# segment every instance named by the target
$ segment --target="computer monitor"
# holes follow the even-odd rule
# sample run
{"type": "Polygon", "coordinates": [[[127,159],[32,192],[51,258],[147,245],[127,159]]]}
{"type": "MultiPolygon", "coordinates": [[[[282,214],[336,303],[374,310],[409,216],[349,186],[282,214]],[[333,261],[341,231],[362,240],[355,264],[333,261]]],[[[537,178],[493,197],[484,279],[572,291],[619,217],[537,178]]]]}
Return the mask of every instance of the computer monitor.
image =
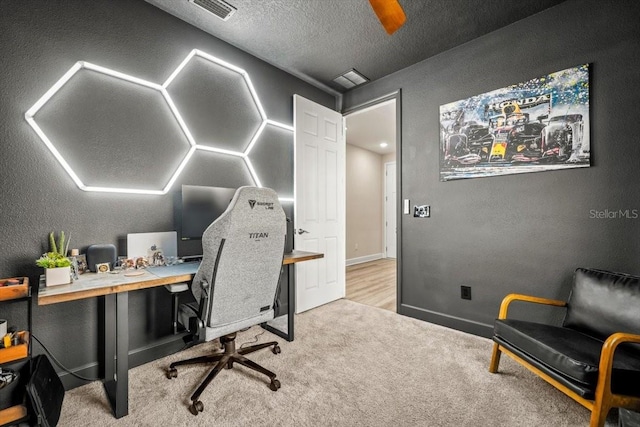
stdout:
{"type": "Polygon", "coordinates": [[[181,240],[201,239],[202,235],[206,228],[226,210],[237,189],[231,188],[188,185],[187,185],[182,185],[181,240]]]}

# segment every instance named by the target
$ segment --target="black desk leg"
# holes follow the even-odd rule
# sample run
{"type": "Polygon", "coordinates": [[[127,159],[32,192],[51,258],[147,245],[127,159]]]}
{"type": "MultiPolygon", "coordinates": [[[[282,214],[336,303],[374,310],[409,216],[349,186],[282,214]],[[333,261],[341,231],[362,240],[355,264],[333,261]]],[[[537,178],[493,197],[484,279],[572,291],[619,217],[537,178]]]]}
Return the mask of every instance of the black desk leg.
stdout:
{"type": "Polygon", "coordinates": [[[129,340],[128,317],[128,292],[123,292],[115,294],[104,296],[105,314],[105,371],[104,386],[116,419],[128,415],[128,354],[129,340]]]}
{"type": "Polygon", "coordinates": [[[294,340],[294,325],[295,303],[295,282],[294,278],[295,274],[295,264],[288,264],[288,326],[287,328],[288,336],[286,339],[290,342],[294,340]]]}
{"type": "Polygon", "coordinates": [[[288,290],[287,295],[288,304],[287,317],[287,331],[286,333],[266,323],[261,324],[263,328],[276,335],[285,339],[290,342],[294,340],[294,324],[295,302],[295,281],[293,279],[295,272],[293,263],[287,265],[288,270],[287,281],[288,290]]]}

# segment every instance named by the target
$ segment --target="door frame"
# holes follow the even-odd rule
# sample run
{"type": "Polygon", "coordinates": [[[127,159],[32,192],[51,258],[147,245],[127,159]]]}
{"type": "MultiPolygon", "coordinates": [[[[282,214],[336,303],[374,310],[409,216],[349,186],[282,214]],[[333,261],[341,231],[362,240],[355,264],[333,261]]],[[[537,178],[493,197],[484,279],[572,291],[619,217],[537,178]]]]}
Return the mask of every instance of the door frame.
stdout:
{"type": "Polygon", "coordinates": [[[401,88],[388,94],[370,100],[342,110],[342,115],[345,116],[360,110],[368,108],[380,103],[395,99],[396,103],[396,195],[396,225],[397,229],[396,236],[396,251],[397,255],[396,262],[396,287],[397,291],[396,300],[396,312],[399,313],[402,302],[402,237],[402,225],[403,221],[402,206],[402,158],[401,154],[402,150],[402,131],[402,117],[401,88]]]}
{"type": "MultiPolygon", "coordinates": [[[[384,181],[384,206],[383,213],[384,211],[383,222],[384,220],[383,229],[384,241],[385,249],[383,253],[385,258],[389,258],[388,253],[388,231],[389,223],[388,225],[387,207],[386,205],[388,200],[387,185],[387,168],[392,165],[397,168],[396,160],[392,162],[387,162],[383,163],[384,181]]],[[[397,216],[396,214],[395,227],[397,236],[397,216]]],[[[396,195],[397,193],[397,181],[396,183],[396,195]]],[[[396,258],[397,256],[397,246],[396,248],[396,258]]],[[[396,206],[397,209],[397,203],[396,206]]]]}

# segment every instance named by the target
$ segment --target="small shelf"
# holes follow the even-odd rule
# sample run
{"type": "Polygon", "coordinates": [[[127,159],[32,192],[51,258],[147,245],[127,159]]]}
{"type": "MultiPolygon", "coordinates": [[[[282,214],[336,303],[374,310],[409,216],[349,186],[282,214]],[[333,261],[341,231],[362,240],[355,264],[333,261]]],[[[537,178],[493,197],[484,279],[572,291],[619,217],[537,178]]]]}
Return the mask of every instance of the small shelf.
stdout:
{"type": "Polygon", "coordinates": [[[25,331],[18,332],[19,341],[20,343],[12,346],[8,348],[0,348],[0,364],[2,364],[18,360],[24,358],[28,357],[29,336],[29,332],[25,331]]]}
{"type": "Polygon", "coordinates": [[[25,405],[16,405],[0,410],[0,426],[2,426],[22,419],[27,417],[27,409],[25,405]]]}
{"type": "Polygon", "coordinates": [[[0,301],[4,301],[22,298],[29,296],[29,282],[28,277],[16,277],[12,278],[0,279],[0,301]],[[17,281],[17,284],[7,285],[7,282],[11,282],[13,281],[17,281]]]}
{"type": "MultiPolygon", "coordinates": [[[[16,344],[5,348],[0,348],[0,367],[11,363],[10,368],[18,374],[17,378],[0,391],[0,427],[14,426],[20,423],[30,421],[30,409],[27,405],[26,385],[31,375],[31,359],[30,333],[32,326],[32,311],[31,300],[32,296],[28,277],[14,277],[12,278],[0,279],[0,307],[6,303],[27,303],[27,308],[26,312],[27,324],[26,330],[18,330],[16,344]]],[[[12,330],[16,327],[22,329],[25,325],[20,320],[11,318],[12,330]]],[[[0,339],[4,345],[4,337],[0,337],[0,339]]]]}

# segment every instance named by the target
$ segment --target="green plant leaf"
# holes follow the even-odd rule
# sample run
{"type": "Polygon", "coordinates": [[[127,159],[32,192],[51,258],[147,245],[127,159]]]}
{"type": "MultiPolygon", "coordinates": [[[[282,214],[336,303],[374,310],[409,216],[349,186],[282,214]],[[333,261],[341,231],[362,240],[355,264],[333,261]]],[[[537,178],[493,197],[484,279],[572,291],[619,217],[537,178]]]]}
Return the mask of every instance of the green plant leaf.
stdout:
{"type": "Polygon", "coordinates": [[[43,268],[67,267],[71,265],[71,260],[65,256],[68,250],[69,240],[67,240],[64,231],[61,231],[58,240],[58,244],[56,244],[54,232],[50,232],[49,236],[50,252],[43,254],[40,258],[36,260],[36,265],[43,268]],[[66,240],[66,246],[64,245],[66,240]]]}

